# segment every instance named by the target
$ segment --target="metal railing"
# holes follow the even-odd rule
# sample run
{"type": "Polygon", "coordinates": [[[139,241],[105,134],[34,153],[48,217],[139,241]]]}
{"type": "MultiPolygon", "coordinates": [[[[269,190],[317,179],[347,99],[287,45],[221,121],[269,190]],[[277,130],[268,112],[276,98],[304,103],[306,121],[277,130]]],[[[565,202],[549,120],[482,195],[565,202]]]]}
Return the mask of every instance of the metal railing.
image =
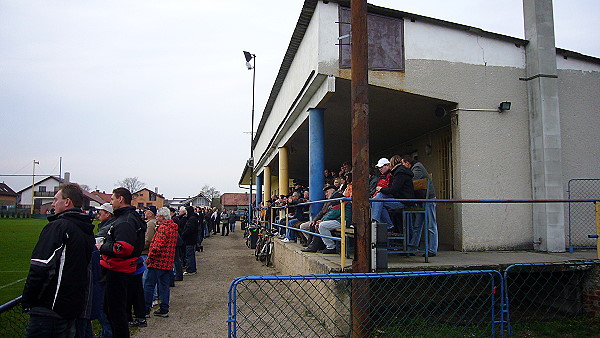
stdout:
{"type": "Polygon", "coordinates": [[[329,337],[369,336],[394,337],[414,336],[459,337],[472,336],[481,337],[513,335],[520,336],[596,336],[600,325],[600,261],[571,263],[513,264],[502,272],[496,270],[428,271],[354,274],[350,273],[316,275],[259,276],[239,277],[233,280],[229,288],[228,319],[228,337],[246,336],[329,337]]]}
{"type": "Polygon", "coordinates": [[[0,337],[23,337],[29,320],[29,315],[23,312],[21,304],[22,297],[20,296],[0,306],[0,337]]]}
{"type": "MultiPolygon", "coordinates": [[[[507,267],[504,273],[505,304],[506,318],[509,322],[508,331],[509,335],[517,334],[521,335],[525,332],[553,327],[558,332],[573,332],[572,326],[590,326],[591,332],[597,334],[600,327],[600,261],[595,261],[585,262],[515,264],[507,267]]],[[[572,336],[594,336],[579,332],[572,336]]],[[[548,333],[544,336],[553,336],[557,335],[548,333]]]]}
{"type": "MultiPolygon", "coordinates": [[[[598,234],[597,223],[594,216],[594,208],[598,208],[598,205],[594,206],[588,204],[572,203],[568,203],[568,229],[569,251],[572,252],[577,248],[594,248],[596,241],[590,235],[598,234]]],[[[600,199],[600,179],[572,179],[568,181],[568,199],[600,199]]]]}
{"type": "Polygon", "coordinates": [[[505,323],[502,317],[502,275],[496,270],[474,270],[470,271],[437,271],[382,273],[274,276],[241,277],[232,281],[229,292],[228,337],[244,336],[253,337],[265,336],[272,337],[347,337],[352,335],[389,337],[396,336],[475,336],[488,337],[503,331],[505,323]]]}
{"type": "MultiPolygon", "coordinates": [[[[596,243],[600,242],[600,199],[554,199],[542,200],[520,199],[467,199],[460,200],[450,199],[370,199],[370,203],[377,202],[383,202],[387,201],[409,203],[425,203],[429,202],[442,203],[482,204],[522,204],[545,203],[565,203],[577,205],[591,205],[594,209],[590,210],[586,209],[587,217],[594,219],[595,229],[595,233],[587,234],[591,238],[595,238],[596,243]]],[[[340,242],[341,250],[342,253],[346,252],[347,241],[346,230],[348,228],[345,217],[345,203],[350,203],[352,199],[343,197],[344,198],[338,198],[326,200],[313,201],[297,204],[290,207],[295,207],[320,203],[340,201],[341,205],[341,224],[340,229],[341,237],[330,236],[326,236],[319,233],[312,232],[293,227],[287,226],[289,220],[288,215],[288,210],[289,206],[280,206],[272,207],[272,210],[285,210],[285,225],[278,224],[273,221],[273,215],[271,211],[269,226],[275,226],[293,230],[294,231],[306,233],[311,235],[329,239],[340,242]]],[[[346,255],[341,253],[340,261],[340,265],[343,269],[346,265],[346,255]]],[[[600,245],[596,244],[598,257],[600,260],[600,245]]],[[[427,235],[427,231],[422,232],[427,235]]],[[[426,253],[426,263],[428,261],[426,253]]]]}

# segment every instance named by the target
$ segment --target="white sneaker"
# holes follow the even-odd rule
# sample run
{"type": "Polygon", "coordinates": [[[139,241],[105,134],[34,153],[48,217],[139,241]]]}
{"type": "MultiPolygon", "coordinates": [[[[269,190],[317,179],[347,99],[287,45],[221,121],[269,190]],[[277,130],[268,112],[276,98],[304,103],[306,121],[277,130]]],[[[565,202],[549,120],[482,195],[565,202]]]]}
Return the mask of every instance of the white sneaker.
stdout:
{"type": "Polygon", "coordinates": [[[198,273],[196,272],[187,272],[187,271],[182,274],[184,275],[195,275],[198,273]]]}
{"type": "Polygon", "coordinates": [[[282,242],[287,243],[291,242],[292,241],[287,238],[284,238],[282,241],[282,242]]]}
{"type": "Polygon", "coordinates": [[[159,300],[153,300],[152,303],[152,307],[156,306],[160,304],[159,300]]]}

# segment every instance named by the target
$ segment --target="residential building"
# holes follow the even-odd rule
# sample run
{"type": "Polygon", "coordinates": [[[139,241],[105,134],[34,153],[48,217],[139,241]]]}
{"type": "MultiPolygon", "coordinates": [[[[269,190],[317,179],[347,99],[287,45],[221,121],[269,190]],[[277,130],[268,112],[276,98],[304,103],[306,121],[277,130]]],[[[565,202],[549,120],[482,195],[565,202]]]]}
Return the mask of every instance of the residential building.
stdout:
{"type": "Polygon", "coordinates": [[[107,193],[104,191],[100,192],[97,188],[95,191],[90,192],[90,194],[95,195],[106,203],[110,203],[111,199],[112,193],[107,193]]]}
{"type": "Polygon", "coordinates": [[[205,207],[210,207],[211,205],[210,201],[204,194],[200,193],[198,195],[192,196],[185,198],[175,198],[168,201],[168,207],[178,208],[181,206],[205,207]]]}
{"type": "Polygon", "coordinates": [[[164,206],[165,197],[158,193],[158,188],[155,189],[155,191],[145,188],[144,188],[132,194],[132,205],[140,209],[147,206],[154,206],[160,208],[164,206]]]}
{"type": "MultiPolygon", "coordinates": [[[[59,186],[63,181],[68,182],[70,177],[69,173],[65,173],[65,180],[55,176],[49,176],[17,192],[17,206],[20,208],[30,208],[32,203],[32,189],[33,193],[34,214],[44,214],[52,209],[52,204],[54,196],[59,189],[59,186]]],[[[90,208],[99,206],[105,202],[100,198],[88,192],[84,191],[84,196],[83,209],[86,210],[90,208]]]]}
{"type": "MultiPolygon", "coordinates": [[[[248,210],[249,202],[249,193],[223,193],[220,198],[220,203],[221,207],[225,207],[229,210],[236,210],[243,209],[248,210]]],[[[256,199],[256,195],[252,193],[252,200],[255,201],[256,199]]]]}
{"type": "Polygon", "coordinates": [[[6,183],[2,182],[0,184],[0,210],[3,210],[15,208],[17,203],[16,204],[17,198],[17,193],[9,187],[6,183]]]}

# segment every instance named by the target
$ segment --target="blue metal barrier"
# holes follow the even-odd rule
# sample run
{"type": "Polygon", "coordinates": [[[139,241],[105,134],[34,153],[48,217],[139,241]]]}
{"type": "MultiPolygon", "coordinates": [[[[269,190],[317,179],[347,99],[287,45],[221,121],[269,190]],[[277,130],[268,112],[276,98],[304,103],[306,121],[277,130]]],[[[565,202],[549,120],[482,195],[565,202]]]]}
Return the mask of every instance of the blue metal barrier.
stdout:
{"type": "Polygon", "coordinates": [[[263,276],[238,277],[230,283],[228,310],[228,337],[237,337],[238,333],[242,336],[335,336],[339,334],[348,336],[358,318],[353,315],[356,310],[369,314],[369,327],[374,335],[399,334],[409,335],[420,330],[430,330],[433,335],[446,335],[503,336],[505,329],[504,313],[501,309],[504,297],[502,275],[497,270],[469,270],[465,271],[427,271],[380,273],[352,273],[309,275],[263,276]],[[361,280],[367,282],[369,293],[373,295],[368,304],[351,304],[352,285],[361,280]]]}

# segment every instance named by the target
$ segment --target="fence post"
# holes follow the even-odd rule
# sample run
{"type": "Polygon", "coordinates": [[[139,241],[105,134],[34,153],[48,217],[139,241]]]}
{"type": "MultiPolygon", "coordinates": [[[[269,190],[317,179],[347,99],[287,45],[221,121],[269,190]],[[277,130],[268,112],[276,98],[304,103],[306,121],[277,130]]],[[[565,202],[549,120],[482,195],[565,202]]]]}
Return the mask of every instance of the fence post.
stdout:
{"type": "Polygon", "coordinates": [[[346,261],[346,222],[345,217],[346,219],[345,210],[345,206],[347,202],[342,200],[340,203],[341,209],[341,242],[340,246],[341,246],[340,250],[341,262],[341,269],[343,273],[346,261]]]}
{"type": "Polygon", "coordinates": [[[594,204],[596,211],[596,255],[599,260],[600,258],[600,202],[596,201],[594,204]]]}

